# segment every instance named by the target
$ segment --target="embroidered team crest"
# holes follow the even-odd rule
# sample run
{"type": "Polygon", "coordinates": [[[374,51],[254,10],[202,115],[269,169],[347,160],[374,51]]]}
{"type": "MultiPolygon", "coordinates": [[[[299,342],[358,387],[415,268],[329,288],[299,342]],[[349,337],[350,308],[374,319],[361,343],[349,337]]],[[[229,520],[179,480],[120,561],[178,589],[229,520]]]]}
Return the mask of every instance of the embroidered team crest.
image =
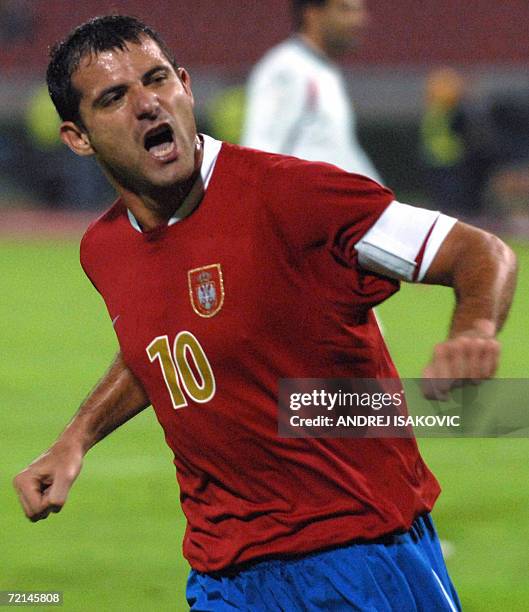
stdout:
{"type": "Polygon", "coordinates": [[[224,290],[222,270],[220,264],[214,264],[203,267],[194,269],[188,271],[188,277],[190,300],[194,311],[201,317],[211,317],[218,313],[222,307],[224,299],[224,290]]]}

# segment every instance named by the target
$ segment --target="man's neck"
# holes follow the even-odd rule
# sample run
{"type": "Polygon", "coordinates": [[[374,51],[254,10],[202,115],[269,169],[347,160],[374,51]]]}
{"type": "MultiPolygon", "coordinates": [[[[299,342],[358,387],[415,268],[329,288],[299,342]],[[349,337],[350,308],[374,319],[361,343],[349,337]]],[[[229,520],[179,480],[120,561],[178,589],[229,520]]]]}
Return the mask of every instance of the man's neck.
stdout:
{"type": "Polygon", "coordinates": [[[303,42],[305,44],[317,54],[327,60],[331,59],[322,41],[319,37],[312,33],[300,31],[298,34],[299,37],[303,42]]]}
{"type": "Polygon", "coordinates": [[[143,231],[149,231],[161,226],[165,226],[184,204],[186,208],[194,208],[204,196],[204,185],[201,179],[201,168],[203,161],[203,143],[200,139],[195,154],[195,172],[185,181],[160,190],[153,189],[148,192],[136,193],[118,186],[118,191],[124,204],[131,212],[143,231]]]}
{"type": "Polygon", "coordinates": [[[180,183],[172,188],[161,190],[157,193],[138,194],[127,191],[121,191],[121,199],[137,221],[142,231],[149,231],[161,226],[167,225],[170,219],[176,215],[183,206],[193,208],[199,203],[204,194],[204,188],[199,169],[184,183],[180,183]]]}

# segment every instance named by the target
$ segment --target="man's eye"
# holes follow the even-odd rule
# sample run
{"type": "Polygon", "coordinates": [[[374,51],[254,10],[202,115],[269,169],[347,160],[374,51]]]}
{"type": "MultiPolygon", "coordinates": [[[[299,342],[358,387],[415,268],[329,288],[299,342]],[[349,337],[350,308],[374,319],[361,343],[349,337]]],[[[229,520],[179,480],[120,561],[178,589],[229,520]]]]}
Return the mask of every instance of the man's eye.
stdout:
{"type": "Polygon", "coordinates": [[[107,107],[120,100],[123,96],[123,92],[115,92],[106,96],[102,99],[101,103],[103,107],[107,107]]]}
{"type": "Polygon", "coordinates": [[[160,83],[166,80],[168,78],[167,77],[166,73],[157,73],[151,77],[151,82],[160,83]]]}

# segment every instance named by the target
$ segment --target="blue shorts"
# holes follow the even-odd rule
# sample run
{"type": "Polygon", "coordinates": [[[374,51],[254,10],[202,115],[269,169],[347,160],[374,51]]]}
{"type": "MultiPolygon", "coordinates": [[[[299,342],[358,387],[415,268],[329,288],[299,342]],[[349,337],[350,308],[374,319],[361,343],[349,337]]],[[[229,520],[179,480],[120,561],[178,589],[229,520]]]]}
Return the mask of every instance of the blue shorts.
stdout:
{"type": "Polygon", "coordinates": [[[297,557],[261,561],[240,570],[205,574],[192,570],[189,576],[186,596],[192,612],[244,610],[250,612],[320,612],[324,611],[401,612],[455,612],[461,610],[459,599],[448,575],[434,526],[429,514],[416,519],[409,533],[391,535],[368,543],[358,543],[297,557]]]}

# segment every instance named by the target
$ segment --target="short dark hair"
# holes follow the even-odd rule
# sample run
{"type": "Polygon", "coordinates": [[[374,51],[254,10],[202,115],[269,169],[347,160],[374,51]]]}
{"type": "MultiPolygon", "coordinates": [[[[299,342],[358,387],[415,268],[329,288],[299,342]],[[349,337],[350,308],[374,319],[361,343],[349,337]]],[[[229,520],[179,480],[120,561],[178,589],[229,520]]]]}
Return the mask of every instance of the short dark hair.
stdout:
{"type": "Polygon", "coordinates": [[[158,33],[142,22],[134,17],[121,15],[109,15],[96,17],[78,26],[63,40],[55,44],[50,51],[50,59],[46,76],[49,93],[59,115],[63,121],[72,121],[83,126],[79,111],[80,94],[73,85],[71,78],[83,57],[115,49],[125,50],[128,43],[141,44],[141,37],[148,37],[157,43],[161,50],[176,71],[178,67],[174,55],[158,33]]]}
{"type": "Polygon", "coordinates": [[[292,0],[292,11],[294,26],[296,30],[300,29],[303,25],[303,13],[305,9],[309,6],[322,6],[326,4],[327,0],[292,0]]]}

